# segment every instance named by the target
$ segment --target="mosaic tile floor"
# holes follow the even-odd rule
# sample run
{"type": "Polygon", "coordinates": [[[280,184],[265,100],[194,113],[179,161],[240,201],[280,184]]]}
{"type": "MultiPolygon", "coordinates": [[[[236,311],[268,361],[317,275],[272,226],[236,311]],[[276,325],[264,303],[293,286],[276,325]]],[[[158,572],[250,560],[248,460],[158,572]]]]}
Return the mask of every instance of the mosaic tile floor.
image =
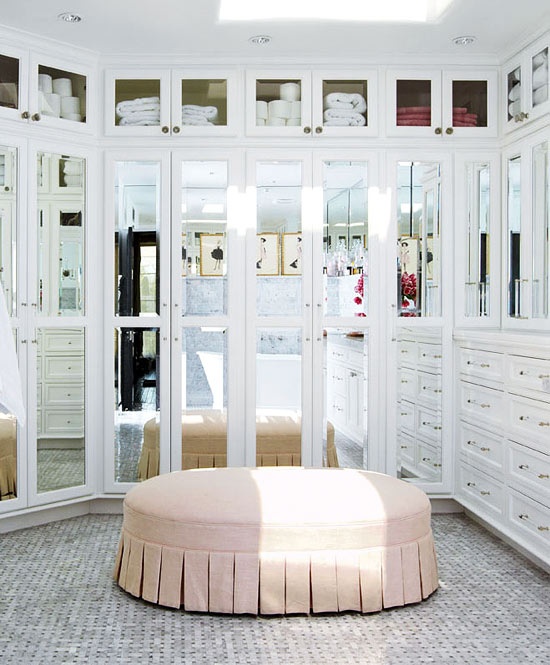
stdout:
{"type": "Polygon", "coordinates": [[[448,665],[540,665],[550,663],[550,577],[463,515],[435,515],[433,521],[439,561],[440,589],[424,603],[370,615],[351,614],[260,618],[247,616],[201,615],[160,608],[132,598],[113,583],[111,573],[122,517],[90,515],[0,536],[0,662],[4,665],[123,664],[250,665],[448,665]]]}

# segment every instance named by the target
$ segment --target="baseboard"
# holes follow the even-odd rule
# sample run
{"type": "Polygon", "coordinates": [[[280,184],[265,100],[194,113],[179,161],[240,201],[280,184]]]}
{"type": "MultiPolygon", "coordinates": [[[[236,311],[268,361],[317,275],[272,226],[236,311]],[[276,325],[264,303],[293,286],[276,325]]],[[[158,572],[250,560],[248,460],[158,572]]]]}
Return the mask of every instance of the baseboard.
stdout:
{"type": "Polygon", "coordinates": [[[436,498],[430,497],[430,501],[432,509],[432,514],[440,514],[459,513],[463,513],[464,509],[458,502],[453,499],[447,498],[436,498]]]}
{"type": "Polygon", "coordinates": [[[75,501],[61,505],[49,506],[39,506],[35,508],[27,509],[23,512],[16,514],[3,516],[0,520],[0,533],[7,533],[16,530],[30,528],[61,520],[82,516],[90,513],[90,500],[88,498],[84,500],[75,501]]]}

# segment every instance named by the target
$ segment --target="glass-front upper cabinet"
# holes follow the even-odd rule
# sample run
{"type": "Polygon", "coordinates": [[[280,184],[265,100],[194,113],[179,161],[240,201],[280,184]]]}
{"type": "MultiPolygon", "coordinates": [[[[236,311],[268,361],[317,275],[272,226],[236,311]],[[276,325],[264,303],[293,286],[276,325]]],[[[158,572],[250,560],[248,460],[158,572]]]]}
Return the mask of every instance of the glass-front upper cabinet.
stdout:
{"type": "Polygon", "coordinates": [[[444,136],[496,136],[497,132],[496,94],[497,78],[496,71],[481,74],[469,71],[435,72],[428,70],[419,70],[404,72],[389,70],[387,78],[389,112],[387,132],[391,135],[444,136]]]}
{"type": "Polygon", "coordinates": [[[247,134],[258,136],[369,136],[377,133],[377,75],[375,71],[341,71],[301,73],[295,71],[247,72],[247,99],[246,122],[247,134]]]}
{"type": "Polygon", "coordinates": [[[169,71],[152,70],[136,72],[132,70],[106,74],[105,133],[110,134],[123,134],[156,136],[201,135],[230,135],[236,133],[237,78],[234,72],[207,70],[199,72],[185,70],[169,71]]]}
{"type": "Polygon", "coordinates": [[[400,317],[437,317],[442,315],[441,264],[441,167],[439,163],[423,162],[399,162],[397,168],[397,312],[400,317]]]}
{"type": "Polygon", "coordinates": [[[549,75],[549,44],[547,39],[538,41],[504,67],[504,75],[503,88],[505,96],[504,102],[505,116],[504,120],[506,130],[509,131],[520,127],[529,121],[539,117],[550,110],[549,75]]]}
{"type": "Polygon", "coordinates": [[[22,71],[25,53],[3,47],[0,53],[0,114],[5,117],[16,119],[21,117],[22,105],[27,98],[28,92],[27,86],[28,80],[26,73],[22,71]]]}

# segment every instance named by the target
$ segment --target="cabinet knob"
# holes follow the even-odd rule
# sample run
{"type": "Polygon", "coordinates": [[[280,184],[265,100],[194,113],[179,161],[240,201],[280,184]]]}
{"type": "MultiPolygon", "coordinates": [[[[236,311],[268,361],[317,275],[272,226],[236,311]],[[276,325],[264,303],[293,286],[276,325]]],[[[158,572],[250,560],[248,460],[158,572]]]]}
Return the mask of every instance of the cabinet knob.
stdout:
{"type": "Polygon", "coordinates": [[[303,128],[304,133],[306,134],[310,134],[311,132],[311,127],[307,126],[303,128]]]}
{"type": "Polygon", "coordinates": [[[446,130],[445,129],[447,135],[452,135],[454,131],[455,130],[451,127],[447,127],[446,130]]]}
{"type": "Polygon", "coordinates": [[[38,113],[34,113],[31,117],[32,120],[35,121],[40,121],[41,117],[42,116],[38,113]]]}
{"type": "Polygon", "coordinates": [[[30,117],[30,113],[27,111],[25,111],[21,113],[21,118],[24,119],[29,119],[30,117]]]}
{"type": "Polygon", "coordinates": [[[441,135],[442,133],[442,128],[440,127],[436,127],[434,131],[436,135],[441,135]]]}
{"type": "Polygon", "coordinates": [[[323,132],[323,128],[322,126],[318,126],[315,128],[315,132],[318,134],[321,134],[323,132]]]}
{"type": "Polygon", "coordinates": [[[161,130],[162,132],[162,133],[166,134],[170,131],[168,126],[162,126],[161,130]]]}
{"type": "Polygon", "coordinates": [[[173,131],[174,134],[178,134],[180,131],[180,127],[178,126],[174,126],[172,131],[173,131]]]}

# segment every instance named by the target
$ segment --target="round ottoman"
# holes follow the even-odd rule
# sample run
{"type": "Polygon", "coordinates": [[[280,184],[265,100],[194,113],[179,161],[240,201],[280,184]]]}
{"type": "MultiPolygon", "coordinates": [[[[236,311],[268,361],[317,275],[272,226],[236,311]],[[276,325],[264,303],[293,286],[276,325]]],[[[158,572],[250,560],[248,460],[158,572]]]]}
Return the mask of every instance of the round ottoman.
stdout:
{"type": "Polygon", "coordinates": [[[124,520],[114,576],[120,586],[133,595],[161,605],[195,611],[264,614],[354,611],[370,612],[423,600],[438,587],[437,567],[430,521],[431,509],[427,496],[415,486],[383,474],[348,469],[284,467],[202,469],[180,471],[151,478],[130,490],[124,500],[124,520]]]}

